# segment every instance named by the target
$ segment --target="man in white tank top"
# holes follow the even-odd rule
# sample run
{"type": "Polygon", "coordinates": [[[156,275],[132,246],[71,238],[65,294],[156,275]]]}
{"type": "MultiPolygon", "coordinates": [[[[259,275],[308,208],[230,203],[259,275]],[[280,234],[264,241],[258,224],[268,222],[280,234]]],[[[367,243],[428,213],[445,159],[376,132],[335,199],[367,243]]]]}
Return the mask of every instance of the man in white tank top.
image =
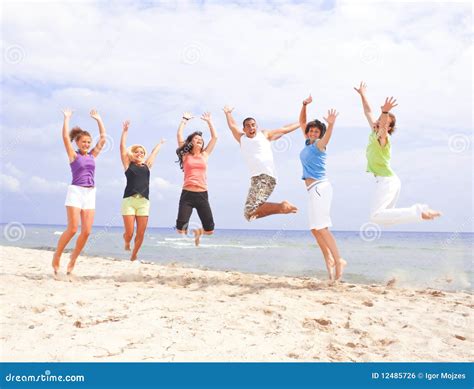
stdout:
{"type": "Polygon", "coordinates": [[[251,184],[245,205],[244,214],[245,218],[249,221],[274,214],[281,214],[296,213],[298,209],[287,201],[279,203],[274,203],[266,202],[276,186],[276,174],[273,157],[273,154],[270,142],[278,139],[282,136],[295,130],[299,127],[299,123],[295,123],[273,130],[259,130],[255,119],[251,118],[246,118],[243,122],[243,128],[241,131],[232,115],[233,108],[225,106],[224,109],[228,125],[234,137],[241,147],[242,154],[251,174],[251,184]]]}

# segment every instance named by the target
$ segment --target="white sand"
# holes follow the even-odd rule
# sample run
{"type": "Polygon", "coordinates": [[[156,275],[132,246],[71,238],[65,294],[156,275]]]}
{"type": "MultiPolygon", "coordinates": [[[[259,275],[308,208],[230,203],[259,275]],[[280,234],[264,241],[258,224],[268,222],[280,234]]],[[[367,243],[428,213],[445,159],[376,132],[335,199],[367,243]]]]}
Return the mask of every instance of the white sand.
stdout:
{"type": "MultiPolygon", "coordinates": [[[[451,293],[432,290],[398,289],[394,286],[344,284],[329,286],[324,282],[308,278],[277,277],[193,269],[172,265],[138,264],[96,257],[80,257],[76,269],[77,281],[54,281],[50,264],[53,252],[7,247],[0,248],[1,260],[1,361],[473,361],[473,296],[466,293],[451,293]]],[[[61,267],[65,268],[69,256],[63,255],[61,267]]]]}

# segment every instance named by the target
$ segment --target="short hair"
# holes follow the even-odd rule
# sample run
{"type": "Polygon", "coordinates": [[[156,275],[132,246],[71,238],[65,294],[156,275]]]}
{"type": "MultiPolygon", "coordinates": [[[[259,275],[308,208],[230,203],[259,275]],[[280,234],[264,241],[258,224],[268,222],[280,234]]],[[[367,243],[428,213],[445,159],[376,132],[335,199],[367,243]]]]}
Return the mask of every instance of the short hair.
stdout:
{"type": "Polygon", "coordinates": [[[326,131],[326,125],[317,119],[314,120],[309,122],[308,122],[305,129],[305,135],[306,133],[307,135],[311,128],[318,128],[320,131],[320,137],[321,139],[324,135],[326,131]]]}
{"type": "Polygon", "coordinates": [[[256,120],[252,117],[248,117],[243,120],[243,125],[245,128],[246,123],[251,120],[254,120],[256,123],[256,120]]]}

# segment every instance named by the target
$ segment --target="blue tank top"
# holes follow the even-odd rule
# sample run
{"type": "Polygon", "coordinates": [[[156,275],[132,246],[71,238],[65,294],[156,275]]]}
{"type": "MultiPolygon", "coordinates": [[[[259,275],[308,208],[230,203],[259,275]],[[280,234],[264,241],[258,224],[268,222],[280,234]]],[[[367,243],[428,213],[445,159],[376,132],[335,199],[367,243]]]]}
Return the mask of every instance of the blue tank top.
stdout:
{"type": "Polygon", "coordinates": [[[322,152],[317,148],[316,143],[311,144],[308,138],[305,143],[305,147],[303,149],[300,153],[300,158],[303,168],[303,174],[302,179],[313,178],[311,179],[321,180],[326,178],[326,152],[322,152]]]}

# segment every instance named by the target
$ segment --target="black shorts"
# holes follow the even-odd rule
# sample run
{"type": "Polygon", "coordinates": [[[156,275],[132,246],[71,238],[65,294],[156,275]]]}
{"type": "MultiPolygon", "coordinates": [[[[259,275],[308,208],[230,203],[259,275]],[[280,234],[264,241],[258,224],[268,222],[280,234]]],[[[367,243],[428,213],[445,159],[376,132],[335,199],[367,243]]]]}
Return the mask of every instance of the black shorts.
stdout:
{"type": "Polygon", "coordinates": [[[208,232],[213,231],[215,226],[208,198],[208,192],[194,192],[183,189],[180,197],[178,215],[176,222],[176,228],[181,231],[189,229],[188,228],[189,221],[193,210],[195,208],[201,221],[203,229],[208,232]]]}

